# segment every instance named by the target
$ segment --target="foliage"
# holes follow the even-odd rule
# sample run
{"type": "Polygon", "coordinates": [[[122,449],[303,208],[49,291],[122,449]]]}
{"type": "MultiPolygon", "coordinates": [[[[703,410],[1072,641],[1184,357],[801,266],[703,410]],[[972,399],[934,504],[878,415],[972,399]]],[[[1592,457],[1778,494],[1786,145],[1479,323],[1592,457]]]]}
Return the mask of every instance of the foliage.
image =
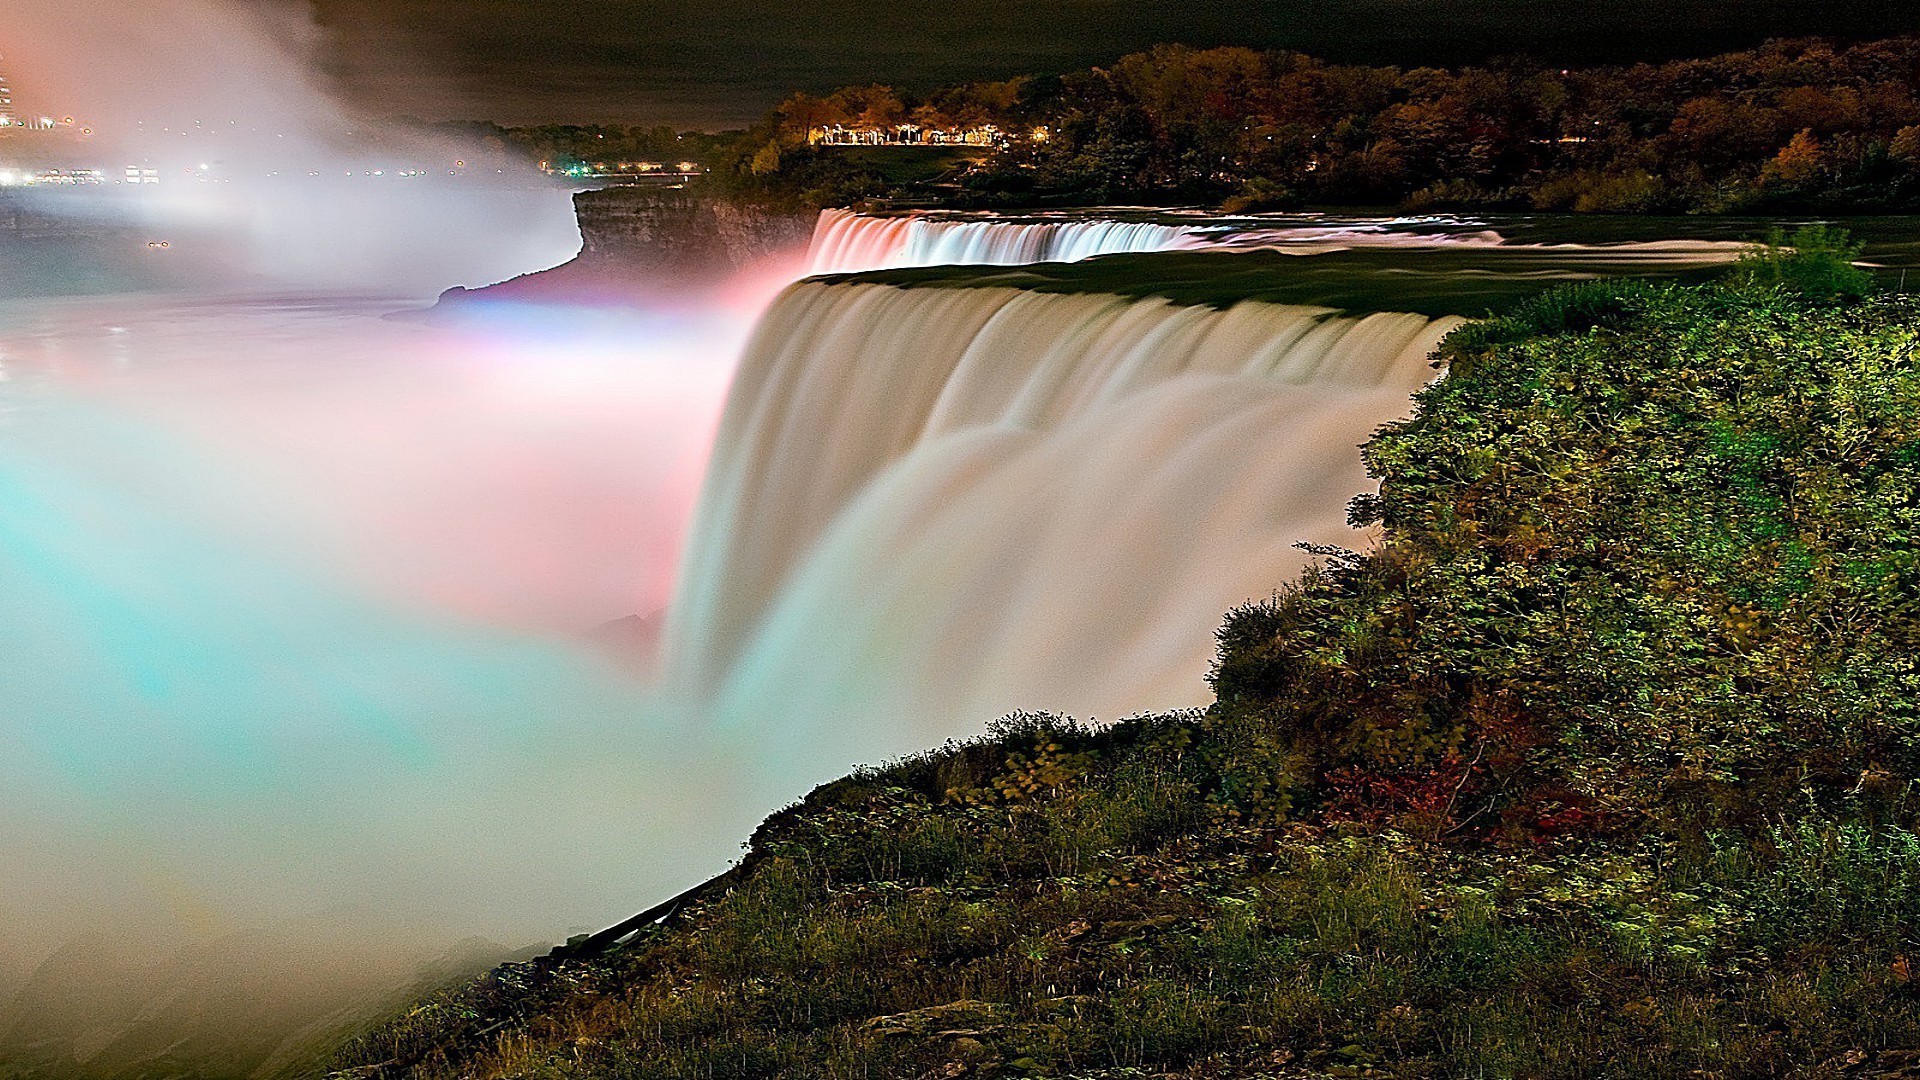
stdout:
{"type": "Polygon", "coordinates": [[[1818,224],[1800,227],[1789,237],[1776,227],[1762,248],[1742,259],[1737,269],[1739,280],[1753,287],[1785,289],[1816,300],[1862,297],[1875,289],[1872,274],[1857,265],[1864,247],[1850,239],[1844,231],[1818,224]]]}
{"type": "Polygon", "coordinates": [[[1333,562],[1222,626],[1212,709],[1091,729],[1047,716],[1018,716],[986,737],[834,782],[766,823],[735,874],[680,918],[603,958],[514,966],[422,1005],[347,1050],[342,1075],[373,1077],[1711,1077],[1906,1075],[1920,1062],[1920,1001],[1909,959],[1920,943],[1920,669],[1920,305],[1888,296],[1841,304],[1785,273],[1759,288],[1751,272],[1712,287],[1620,282],[1571,286],[1453,335],[1441,350],[1452,374],[1421,393],[1415,415],[1378,433],[1364,453],[1382,488],[1353,512],[1385,528],[1376,552],[1333,562]]]}
{"type": "Polygon", "coordinates": [[[1610,214],[1654,213],[1889,212],[1920,210],[1920,36],[1841,46],[1817,40],[1778,41],[1750,51],[1630,68],[1559,69],[1515,61],[1452,70],[1338,65],[1295,53],[1161,46],[1102,67],[1050,77],[967,83],[917,94],[882,85],[851,86],[820,96],[797,93],[749,130],[714,134],[617,125],[448,125],[488,148],[563,167],[626,161],[698,161],[710,171],[705,186],[730,199],[787,206],[849,205],[875,197],[978,206],[1217,203],[1236,214],[1316,204],[1405,205],[1413,210],[1524,209],[1610,214]],[[809,132],[829,123],[874,128],[1000,129],[1005,146],[968,148],[958,160],[936,147],[890,148],[937,163],[930,170],[876,166],[865,147],[812,147],[809,132]]]}
{"type": "MultiPolygon", "coordinates": [[[[995,126],[1012,136],[1003,150],[964,175],[919,191],[971,205],[1222,202],[1234,212],[1310,203],[1557,210],[1599,213],[1841,211],[1920,210],[1920,36],[1841,47],[1818,40],[1775,41],[1755,50],[1655,65],[1569,70],[1516,60],[1454,70],[1337,65],[1295,53],[1165,46],[1061,77],[961,85],[919,97],[884,86],[848,87],[822,98],[799,94],[776,110],[754,138],[804,146],[809,128],[828,123],[883,127],[910,121],[931,127],[995,126]]],[[[903,194],[901,188],[876,185],[866,194],[903,194]]]]}
{"type": "Polygon", "coordinates": [[[1237,193],[1227,198],[1221,205],[1222,211],[1230,214],[1267,212],[1294,209],[1300,203],[1299,196],[1293,190],[1278,182],[1262,177],[1253,177],[1244,182],[1237,193]]]}
{"type": "Polygon", "coordinates": [[[1364,453],[1383,486],[1362,516],[1384,522],[1394,542],[1348,573],[1313,580],[1229,621],[1218,679],[1222,709],[1279,713],[1316,757],[1404,776],[1470,759],[1456,808],[1473,812],[1470,827],[1516,840],[1543,833],[1713,826],[1811,797],[1823,808],[1892,813],[1908,799],[1873,778],[1920,775],[1920,700],[1914,696],[1920,584],[1910,546],[1920,507],[1920,380],[1911,359],[1916,329],[1910,307],[1887,300],[1834,309],[1789,291],[1604,283],[1555,292],[1448,342],[1452,376],[1421,393],[1417,415],[1378,434],[1364,453]]]}

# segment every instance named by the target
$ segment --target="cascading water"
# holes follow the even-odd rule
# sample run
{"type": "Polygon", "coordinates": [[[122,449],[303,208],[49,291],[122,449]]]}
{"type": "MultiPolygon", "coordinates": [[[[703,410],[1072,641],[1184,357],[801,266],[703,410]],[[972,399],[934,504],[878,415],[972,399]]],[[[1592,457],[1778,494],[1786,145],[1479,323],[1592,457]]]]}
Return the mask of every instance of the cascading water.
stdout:
{"type": "Polygon", "coordinates": [[[810,250],[810,272],[817,275],[891,268],[960,264],[1013,265],[1041,262],[1071,262],[1105,254],[1164,251],[1188,245],[1202,234],[1188,227],[1105,219],[1028,222],[953,220],[917,216],[895,217],[868,216],[845,210],[823,210],[810,250]]]}
{"type": "Polygon", "coordinates": [[[1357,544],[1344,505],[1368,484],[1356,447],[1373,427],[1408,411],[1408,395],[1432,376],[1426,357],[1457,320],[1391,313],[1359,317],[1248,301],[1223,310],[1107,296],[808,282],[790,288],[763,319],[734,383],[669,623],[665,660],[669,684],[708,699],[720,724],[818,761],[823,776],[851,761],[919,749],[1019,707],[1105,717],[1204,703],[1213,629],[1230,606],[1271,593],[1305,565],[1296,541],[1357,544]]]}
{"type": "Polygon", "coordinates": [[[1186,250],[1232,253],[1266,249],[1300,255],[1314,255],[1358,249],[1381,249],[1405,251],[1495,249],[1517,255],[1528,253],[1579,263],[1585,271],[1637,272],[1664,267],[1704,266],[1733,261],[1751,249],[1749,242],[1733,239],[1663,237],[1595,243],[1544,243],[1528,239],[1523,225],[1517,239],[1481,221],[1443,216],[1396,218],[1340,218],[1309,214],[1195,218],[1193,224],[1174,225],[1094,217],[1078,219],[1002,221],[917,215],[879,216],[829,208],[819,217],[808,255],[809,274],[818,275],[945,265],[1017,265],[1044,262],[1074,262],[1101,255],[1186,250]]]}

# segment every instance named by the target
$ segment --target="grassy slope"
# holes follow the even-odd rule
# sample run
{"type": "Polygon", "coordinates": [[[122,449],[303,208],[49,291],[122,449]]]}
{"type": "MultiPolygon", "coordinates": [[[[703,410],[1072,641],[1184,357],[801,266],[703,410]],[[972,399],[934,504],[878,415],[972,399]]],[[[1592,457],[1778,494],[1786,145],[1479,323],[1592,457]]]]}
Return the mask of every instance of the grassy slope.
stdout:
{"type": "Polygon", "coordinates": [[[1920,728],[1920,305],[1891,299],[1828,306],[1762,287],[1615,284],[1559,292],[1449,339],[1452,374],[1366,448],[1384,491],[1354,511],[1386,521],[1387,543],[1229,617],[1211,710],[1088,731],[1034,717],[1001,725],[993,737],[830,784],[764,825],[731,883],[666,927],[603,959],[511,968],[424,1005],[346,1051],[340,1066],[362,1076],[1569,1076],[1912,1075],[1920,1060],[1920,993],[1909,958],[1920,945],[1920,842],[1914,835],[1920,728]]]}

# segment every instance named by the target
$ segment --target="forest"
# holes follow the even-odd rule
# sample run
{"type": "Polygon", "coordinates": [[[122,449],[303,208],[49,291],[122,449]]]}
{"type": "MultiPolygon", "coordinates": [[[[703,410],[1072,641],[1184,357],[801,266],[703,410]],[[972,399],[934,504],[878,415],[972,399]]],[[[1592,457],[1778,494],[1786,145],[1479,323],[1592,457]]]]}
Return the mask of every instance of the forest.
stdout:
{"type": "Polygon", "coordinates": [[[1295,53],[1168,45],[1073,74],[954,86],[918,95],[886,86],[847,87],[826,95],[794,94],[758,126],[710,149],[716,184],[736,198],[833,205],[873,198],[931,198],[948,205],[991,207],[1116,203],[1218,205],[1232,213],[1317,205],[1400,206],[1410,210],[1479,209],[1629,213],[1905,212],[1920,208],[1920,36],[1844,45],[1817,40],[1777,41],[1755,50],[1656,64],[1568,69],[1521,58],[1457,69],[1336,65],[1295,53]],[[1004,145],[928,184],[910,185],[839,148],[810,146],[809,132],[829,123],[858,128],[995,126],[1006,134],[1004,145]]]}

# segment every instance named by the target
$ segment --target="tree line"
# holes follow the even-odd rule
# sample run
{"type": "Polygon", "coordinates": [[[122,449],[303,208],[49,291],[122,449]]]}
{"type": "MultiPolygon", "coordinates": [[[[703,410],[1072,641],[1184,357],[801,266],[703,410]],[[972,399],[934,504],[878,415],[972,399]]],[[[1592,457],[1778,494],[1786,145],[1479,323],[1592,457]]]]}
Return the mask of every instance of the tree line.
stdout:
{"type": "Polygon", "coordinates": [[[710,147],[716,184],[737,197],[826,204],[917,193],[870,159],[809,145],[808,130],[827,124],[854,126],[1000,127],[1013,137],[930,189],[955,205],[1216,204],[1237,212],[1316,204],[1638,213],[1890,212],[1920,210],[1920,35],[1843,46],[1820,40],[1778,41],[1747,51],[1656,64],[1568,69],[1517,58],[1457,69],[1340,65],[1297,53],[1167,45],[1073,74],[948,87],[920,96],[881,86],[849,87],[824,96],[796,94],[755,127],[710,147]]]}

